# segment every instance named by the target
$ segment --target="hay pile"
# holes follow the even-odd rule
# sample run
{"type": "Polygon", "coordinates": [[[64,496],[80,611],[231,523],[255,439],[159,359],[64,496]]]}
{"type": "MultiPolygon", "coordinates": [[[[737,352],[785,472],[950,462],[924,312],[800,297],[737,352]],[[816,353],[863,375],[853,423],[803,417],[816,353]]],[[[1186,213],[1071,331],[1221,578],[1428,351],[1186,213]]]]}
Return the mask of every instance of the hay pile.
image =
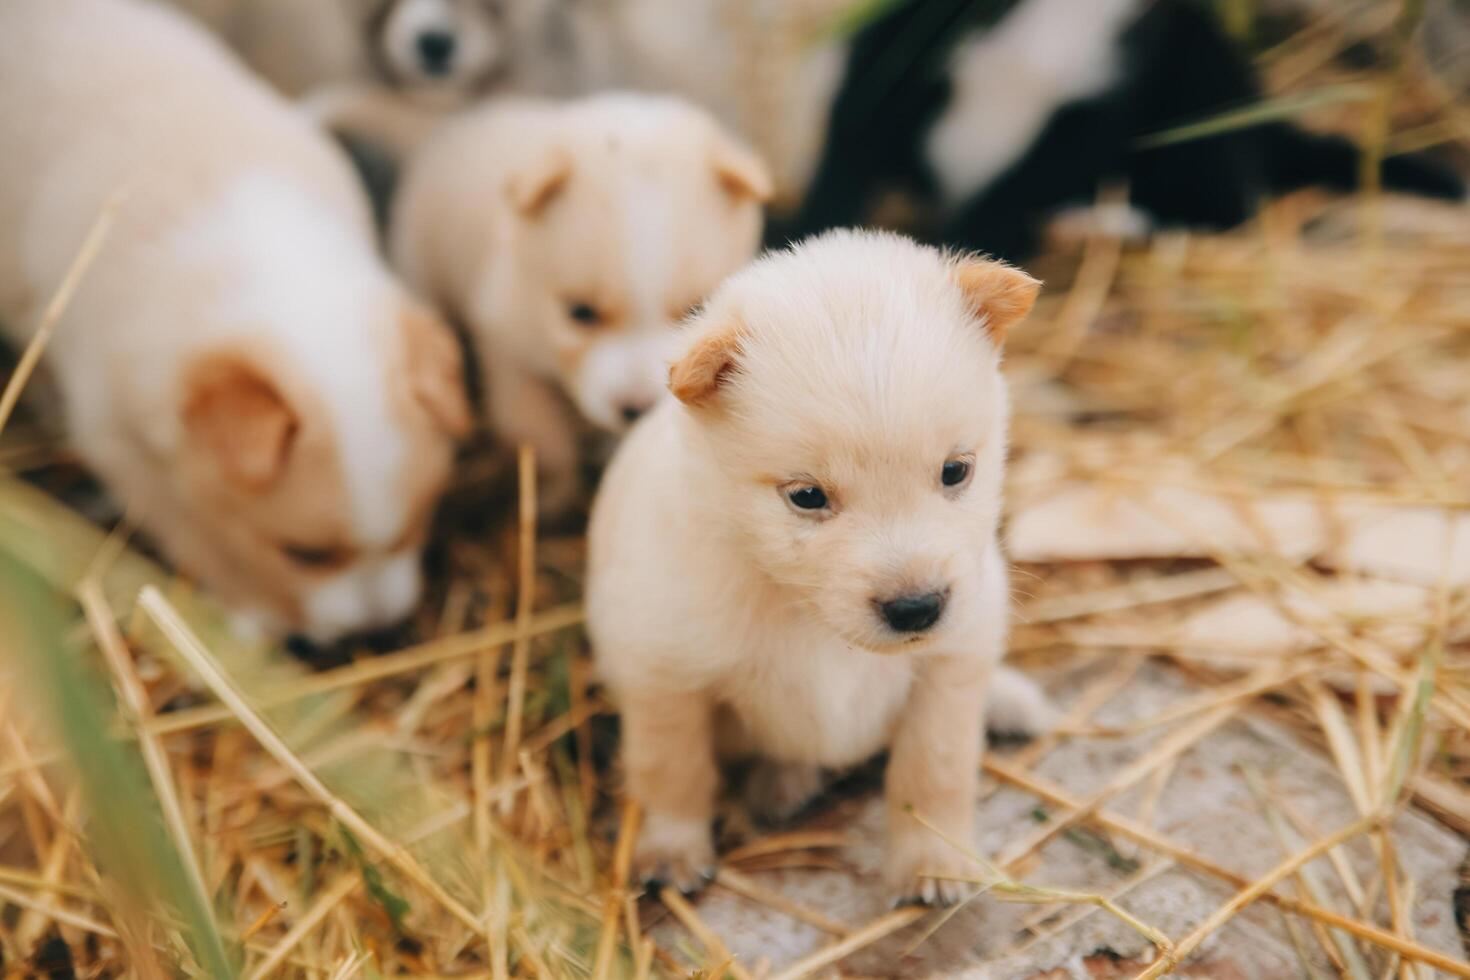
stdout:
{"type": "Polygon", "coordinates": [[[869,871],[871,783],[860,774],[801,826],[770,832],[729,814],[721,875],[706,899],[628,894],[620,886],[637,815],[619,796],[610,713],[592,683],[579,621],[581,539],[537,532],[525,468],[517,496],[484,460],[472,461],[445,517],[435,590],[398,650],[348,650],[314,663],[232,641],[217,611],[128,546],[126,521],[109,537],[56,502],[78,482],[47,438],[17,422],[4,431],[4,464],[30,478],[0,481],[0,960],[6,975],[166,977],[180,961],[192,975],[241,977],[819,975],[834,969],[921,973],[968,967],[989,976],[1160,975],[1178,962],[1209,975],[1260,975],[1242,944],[1278,929],[1301,976],[1465,976],[1470,891],[1453,898],[1452,867],[1470,836],[1470,230],[1463,209],[1376,200],[1334,206],[1306,193],[1273,205],[1256,226],[1225,236],[1166,236],[1138,251],[1101,237],[1037,265],[1052,286],[1007,356],[1017,404],[1010,502],[1018,659],[1047,679],[1067,717],[1054,737],[988,754],[984,850],[998,861],[991,887],[960,913],[883,909],[869,871]],[[1193,824],[1235,790],[1231,820],[1260,827],[1261,850],[1211,849],[1216,824],[1193,824]],[[1242,732],[1291,761],[1274,773],[1227,745],[1242,732]],[[1169,876],[1190,900],[1160,905],[1144,892],[1169,876]]]}

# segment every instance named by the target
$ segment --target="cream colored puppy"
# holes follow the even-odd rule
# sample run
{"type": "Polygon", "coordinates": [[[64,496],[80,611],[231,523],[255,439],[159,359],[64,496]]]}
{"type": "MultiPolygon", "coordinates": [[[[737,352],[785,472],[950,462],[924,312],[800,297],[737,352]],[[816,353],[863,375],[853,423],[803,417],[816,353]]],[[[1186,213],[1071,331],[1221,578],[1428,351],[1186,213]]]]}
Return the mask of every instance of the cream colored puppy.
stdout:
{"type": "Polygon", "coordinates": [[[580,416],[604,431],[619,432],[660,397],[677,324],[720,280],[752,258],[761,230],[761,203],[770,193],[770,178],[759,159],[719,129],[709,116],[685,102],[665,97],[611,94],[565,103],[508,99],[471,112],[437,130],[408,166],[391,221],[392,255],[408,279],[469,329],[481,363],[491,424],[509,443],[531,442],[546,478],[545,504],[560,509],[576,498],[580,416]]]}
{"type": "Polygon", "coordinates": [[[5,0],[0,9],[0,309],[9,340],[24,345],[99,212],[121,191],[112,230],[57,327],[43,361],[60,389],[69,439],[181,570],[198,577],[249,619],[273,631],[303,630],[320,640],[393,621],[410,611],[420,592],[419,558],[430,516],[450,471],[455,435],[468,424],[458,350],[451,333],[412,300],[376,256],[367,205],[350,169],[324,138],[244,70],[210,36],[166,8],[130,0],[5,0]]]}
{"type": "Polygon", "coordinates": [[[964,886],[929,875],[974,874],[961,852],[915,820],[916,813],[958,842],[971,842],[986,695],[1009,699],[1008,727],[1033,728],[1048,711],[1036,688],[1013,672],[991,691],[1005,644],[1009,599],[1006,565],[996,538],[1008,428],[1007,392],[999,370],[1001,339],[1031,308],[1040,284],[1016,268],[980,258],[950,257],[889,234],[836,232],[759,261],[721,286],[692,326],[687,351],[669,373],[674,399],[663,402],[624,442],[605,477],[591,520],[587,618],[598,667],[621,709],[628,791],[647,811],[635,856],[638,873],[691,888],[712,863],[710,828],[721,756],[755,754],[768,761],[754,783],[766,809],[790,810],[818,788],[817,768],[849,766],[889,748],[887,877],[899,898],[951,902],[964,886]]]}

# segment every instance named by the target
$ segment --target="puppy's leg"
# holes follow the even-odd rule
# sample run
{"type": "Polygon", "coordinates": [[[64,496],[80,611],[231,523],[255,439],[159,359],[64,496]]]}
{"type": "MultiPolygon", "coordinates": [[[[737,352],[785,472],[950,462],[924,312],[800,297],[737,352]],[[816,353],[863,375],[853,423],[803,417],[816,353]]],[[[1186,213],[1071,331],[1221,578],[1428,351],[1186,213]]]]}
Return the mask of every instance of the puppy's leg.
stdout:
{"type": "Polygon", "coordinates": [[[506,356],[492,350],[488,354],[485,374],[490,422],[501,438],[511,445],[530,444],[535,451],[538,471],[538,504],[544,515],[553,518],[567,513],[577,504],[582,488],[578,466],[579,456],[575,421],[557,391],[550,385],[515,368],[506,356]]]}
{"type": "Polygon", "coordinates": [[[719,777],[713,750],[712,707],[702,696],[689,694],[625,699],[621,712],[624,760],[630,796],[643,807],[643,824],[634,852],[634,877],[643,882],[666,882],[690,894],[712,878],[714,861],[711,827],[719,777]]]}
{"type": "Polygon", "coordinates": [[[975,878],[981,869],[964,851],[974,847],[973,826],[982,740],[986,679],[993,668],[986,658],[935,656],[918,659],[918,670],[894,738],[886,775],[888,835],[886,878],[899,903],[952,904],[974,889],[974,884],[943,878],[947,875],[975,878]],[[916,814],[940,832],[919,823],[916,814]]]}
{"type": "Polygon", "coordinates": [[[991,733],[1035,738],[1055,728],[1059,720],[1059,713],[1038,684],[1016,669],[999,665],[993,670],[985,691],[985,707],[987,728],[991,733]]]}

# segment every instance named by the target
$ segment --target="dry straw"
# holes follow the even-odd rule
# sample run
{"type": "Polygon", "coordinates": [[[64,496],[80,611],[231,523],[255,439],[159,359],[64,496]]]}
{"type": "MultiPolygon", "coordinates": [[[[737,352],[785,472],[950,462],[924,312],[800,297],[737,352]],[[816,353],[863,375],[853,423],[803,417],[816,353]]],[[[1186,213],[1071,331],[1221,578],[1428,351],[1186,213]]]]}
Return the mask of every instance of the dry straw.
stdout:
{"type": "MultiPolygon", "coordinates": [[[[1125,502],[1161,485],[1227,500],[1243,531],[1232,541],[1202,529],[1197,512],[1155,506],[1151,541],[1186,542],[1176,554],[1083,522],[1073,546],[1111,542],[1104,555],[1036,561],[1020,571],[1014,648],[1083,678],[1058,732],[984,764],[987,777],[1046,806],[1050,819],[1000,841],[976,904],[1015,898],[1044,904],[1010,950],[1020,956],[1067,942],[1092,912],[1112,912],[1159,950],[1142,977],[1190,966],[1227,923],[1256,905],[1284,918],[1303,975],[1470,975],[1463,950],[1430,943],[1417,913],[1428,886],[1408,875],[1402,810],[1416,807],[1463,837],[1470,835],[1470,559],[1443,547],[1470,510],[1470,230],[1460,209],[1380,201],[1371,215],[1307,193],[1279,202],[1251,226],[1224,236],[1165,235],[1142,249],[1099,238],[1040,263],[1052,291],[1006,355],[1016,391],[1014,510],[1075,484],[1125,502]],[[1322,756],[1349,805],[1321,826],[1268,774],[1242,774],[1278,856],[1268,872],[1254,875],[1186,844],[1151,821],[1172,804],[1179,761],[1247,719],[1264,719],[1322,756]],[[1053,861],[1058,836],[1086,828],[1144,860],[1105,888],[1039,889],[1025,881],[1037,861],[1053,861]],[[1391,569],[1352,547],[1339,513],[1345,504],[1413,509],[1443,518],[1436,538],[1391,569]],[[1158,875],[1187,873],[1229,888],[1232,896],[1175,936],[1163,935],[1136,906],[1158,875]],[[1079,740],[1126,737],[1142,747],[1083,793],[1040,775],[1038,766],[1079,740]],[[1249,603],[1250,623],[1271,623],[1270,643],[1251,649],[1238,634],[1185,641],[1180,625],[1224,601],[1249,603]],[[1144,684],[1157,663],[1191,689],[1152,715],[1109,725],[1101,714],[1144,684]],[[1345,587],[1392,578],[1421,591],[1422,599],[1373,616],[1338,598],[1345,587]],[[1323,531],[1305,552],[1270,514],[1282,497],[1310,500],[1323,531]],[[1434,568],[1413,558],[1440,549],[1434,568]]],[[[44,581],[74,617],[67,637],[116,688],[118,714],[92,720],[135,763],[186,893],[209,908],[247,977],[449,976],[482,977],[817,976],[842,968],[881,972],[904,954],[937,957],[931,935],[966,920],[909,908],[854,922],[786,891],[786,868],[832,868],[869,887],[848,857],[852,835],[829,823],[751,836],[725,851],[714,891],[813,930],[807,951],[766,965],[743,932],[695,898],[641,894],[627,882],[639,814],[623,796],[580,625],[581,537],[537,529],[533,458],[520,456],[516,508],[488,532],[481,515],[499,505],[467,486],[450,506],[441,579],[402,649],[312,671],[273,652],[237,650],[207,603],[65,509],[72,478],[49,457],[22,482],[0,478],[0,552],[44,581]]],[[[76,790],[66,746],[18,709],[37,700],[4,659],[0,673],[0,956],[9,971],[63,947],[80,975],[199,969],[180,934],[182,907],[137,908],[97,860],[97,815],[76,790]]],[[[1463,118],[1408,57],[1392,79],[1400,119],[1363,118],[1363,102],[1310,93],[1376,92],[1377,80],[1343,72],[1333,55],[1359,38],[1388,39],[1398,5],[1380,3],[1376,22],[1325,21],[1268,54],[1268,75],[1320,122],[1370,130],[1389,145],[1467,133],[1463,118]]],[[[46,318],[56,324],[106,234],[105,211],[46,318]]],[[[2,427],[37,357],[28,354],[0,400],[2,427]]]]}

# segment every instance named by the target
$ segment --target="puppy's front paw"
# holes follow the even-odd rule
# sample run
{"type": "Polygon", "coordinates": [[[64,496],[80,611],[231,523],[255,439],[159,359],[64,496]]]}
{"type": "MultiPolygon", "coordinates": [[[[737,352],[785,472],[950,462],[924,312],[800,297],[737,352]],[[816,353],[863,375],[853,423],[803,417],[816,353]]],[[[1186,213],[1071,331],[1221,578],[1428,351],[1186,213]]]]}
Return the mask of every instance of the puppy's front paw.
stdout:
{"type": "Polygon", "coordinates": [[[885,877],[895,906],[918,904],[933,906],[951,906],[971,896],[978,890],[983,871],[979,864],[936,835],[926,829],[919,833],[905,834],[891,841],[885,869],[885,877]]]}
{"type": "Polygon", "coordinates": [[[783,822],[799,812],[825,788],[821,769],[813,765],[762,760],[751,770],[745,785],[745,798],[750,811],[757,819],[770,823],[783,822]]]}
{"type": "Polygon", "coordinates": [[[703,820],[672,817],[664,814],[648,813],[634,850],[632,869],[634,880],[644,885],[669,884],[686,895],[696,893],[714,877],[715,859],[709,823],[703,820]]]}

